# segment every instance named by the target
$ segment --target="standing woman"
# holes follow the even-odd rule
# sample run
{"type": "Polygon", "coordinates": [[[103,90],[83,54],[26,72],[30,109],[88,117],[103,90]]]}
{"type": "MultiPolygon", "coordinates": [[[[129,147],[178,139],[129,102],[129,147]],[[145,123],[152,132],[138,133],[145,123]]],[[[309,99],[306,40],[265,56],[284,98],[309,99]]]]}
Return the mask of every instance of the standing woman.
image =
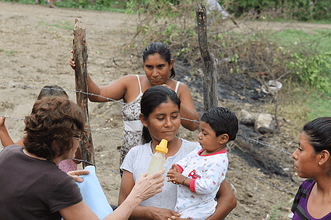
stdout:
{"type": "MultiPolygon", "coordinates": [[[[121,150],[121,157],[120,164],[122,164],[124,158],[130,149],[135,146],[142,144],[142,140],[141,138],[143,125],[141,123],[139,118],[140,112],[140,101],[143,94],[148,88],[159,85],[163,85],[175,91],[181,100],[181,106],[180,111],[181,117],[192,120],[199,120],[199,117],[195,109],[192,99],[192,97],[186,85],[172,79],[175,77],[174,65],[174,61],[171,57],[171,52],[167,45],[160,42],[152,42],[143,52],[143,59],[145,75],[130,75],[124,76],[107,86],[98,87],[88,75],[88,92],[111,99],[118,100],[124,99],[122,100],[127,104],[122,107],[124,141],[121,150]]],[[[199,123],[183,119],[181,122],[182,126],[192,131],[196,130],[199,123]]],[[[88,99],[92,102],[105,102],[110,100],[96,96],[90,95],[88,99]]],[[[73,68],[76,67],[72,59],[70,64],[73,68]]]]}
{"type": "Polygon", "coordinates": [[[331,220],[331,160],[330,156],[331,150],[331,117],[321,117],[309,122],[303,126],[303,131],[300,136],[298,149],[294,152],[292,156],[295,160],[294,167],[298,174],[302,178],[308,178],[301,185],[297,193],[292,208],[292,212],[294,213],[293,220],[314,220],[316,219],[331,220]]]}

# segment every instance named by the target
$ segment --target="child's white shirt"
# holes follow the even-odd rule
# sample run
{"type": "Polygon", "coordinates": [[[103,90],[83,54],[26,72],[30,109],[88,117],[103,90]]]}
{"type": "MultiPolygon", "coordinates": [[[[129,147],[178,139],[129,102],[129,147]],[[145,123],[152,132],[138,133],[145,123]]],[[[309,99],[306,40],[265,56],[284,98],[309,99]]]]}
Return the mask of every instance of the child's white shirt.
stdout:
{"type": "Polygon", "coordinates": [[[215,198],[221,184],[225,177],[228,165],[228,161],[226,149],[210,155],[199,155],[204,150],[199,146],[185,157],[177,163],[177,165],[184,176],[191,177],[190,188],[182,185],[177,185],[177,200],[175,210],[181,214],[181,218],[198,219],[205,219],[214,213],[217,202],[214,198],[215,198]]]}

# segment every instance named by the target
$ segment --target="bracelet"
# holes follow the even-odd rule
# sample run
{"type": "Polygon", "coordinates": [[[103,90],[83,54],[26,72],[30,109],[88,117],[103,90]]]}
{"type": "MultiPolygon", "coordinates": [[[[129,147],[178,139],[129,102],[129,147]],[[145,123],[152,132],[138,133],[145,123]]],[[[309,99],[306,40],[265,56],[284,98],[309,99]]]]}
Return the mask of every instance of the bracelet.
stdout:
{"type": "Polygon", "coordinates": [[[185,182],[185,181],[188,177],[185,177],[185,178],[182,183],[183,186],[185,182]]]}

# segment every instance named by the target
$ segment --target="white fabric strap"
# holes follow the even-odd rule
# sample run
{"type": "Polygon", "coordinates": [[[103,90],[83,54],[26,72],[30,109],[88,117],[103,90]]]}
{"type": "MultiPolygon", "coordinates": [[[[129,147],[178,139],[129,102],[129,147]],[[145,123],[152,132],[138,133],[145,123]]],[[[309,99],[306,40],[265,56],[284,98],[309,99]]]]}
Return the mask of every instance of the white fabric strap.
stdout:
{"type": "Polygon", "coordinates": [[[142,131],[143,127],[143,126],[140,120],[136,120],[134,121],[123,121],[123,124],[124,130],[129,131],[142,131]]]}
{"type": "Polygon", "coordinates": [[[181,81],[177,81],[175,91],[177,93],[180,82],[181,81]]]}
{"type": "Polygon", "coordinates": [[[140,87],[140,93],[142,93],[141,83],[140,80],[139,75],[136,75],[138,79],[139,89],[140,87]]]}

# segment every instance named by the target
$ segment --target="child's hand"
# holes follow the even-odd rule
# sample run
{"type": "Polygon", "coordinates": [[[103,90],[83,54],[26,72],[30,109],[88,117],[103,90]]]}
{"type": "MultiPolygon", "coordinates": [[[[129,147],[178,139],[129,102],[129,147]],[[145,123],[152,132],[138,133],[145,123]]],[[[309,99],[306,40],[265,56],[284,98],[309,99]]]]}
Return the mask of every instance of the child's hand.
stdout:
{"type": "Polygon", "coordinates": [[[3,127],[5,127],[5,118],[7,117],[0,117],[0,128],[3,127]]]}
{"type": "Polygon", "coordinates": [[[182,184],[182,183],[185,178],[186,177],[182,175],[179,170],[176,164],[173,164],[171,168],[169,170],[167,174],[168,180],[167,182],[171,182],[175,184],[182,184]]]}

